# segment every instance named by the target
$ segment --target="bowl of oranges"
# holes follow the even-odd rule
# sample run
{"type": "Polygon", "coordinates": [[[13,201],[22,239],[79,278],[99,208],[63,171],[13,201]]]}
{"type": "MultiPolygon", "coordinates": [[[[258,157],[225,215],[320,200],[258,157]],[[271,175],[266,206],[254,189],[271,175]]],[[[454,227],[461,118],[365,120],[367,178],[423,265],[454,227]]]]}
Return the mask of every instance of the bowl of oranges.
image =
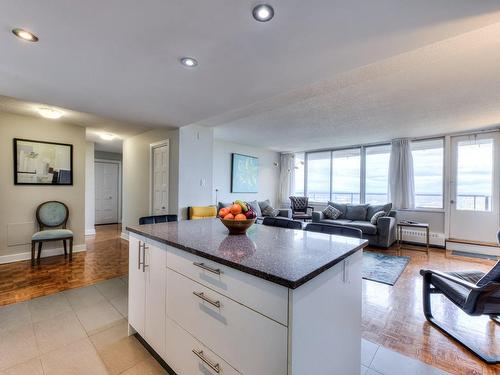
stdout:
{"type": "Polygon", "coordinates": [[[220,209],[218,214],[221,221],[228,229],[230,234],[245,234],[248,229],[255,223],[256,219],[256,215],[250,206],[245,202],[238,200],[228,207],[224,207],[220,209]]]}

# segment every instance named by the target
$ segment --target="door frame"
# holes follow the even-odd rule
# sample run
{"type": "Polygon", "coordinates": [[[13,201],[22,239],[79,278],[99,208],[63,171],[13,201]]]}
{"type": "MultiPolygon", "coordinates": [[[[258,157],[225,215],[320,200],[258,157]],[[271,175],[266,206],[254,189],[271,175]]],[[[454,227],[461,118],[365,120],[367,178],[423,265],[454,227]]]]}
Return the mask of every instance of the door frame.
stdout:
{"type": "Polygon", "coordinates": [[[169,178],[167,186],[167,196],[168,198],[166,211],[169,212],[170,208],[170,191],[169,187],[170,183],[170,145],[169,138],[161,141],[155,142],[150,144],[149,171],[149,214],[153,216],[153,211],[154,205],[153,201],[154,195],[153,191],[154,189],[153,181],[154,177],[154,165],[153,163],[154,157],[153,153],[155,149],[163,146],[167,146],[168,150],[168,176],[169,178]]]}
{"type": "MultiPolygon", "coordinates": [[[[118,204],[118,208],[117,213],[118,217],[117,219],[119,224],[123,223],[122,222],[122,161],[118,160],[106,159],[96,159],[98,158],[94,159],[94,169],[96,163],[100,163],[117,164],[118,166],[118,200],[117,198],[118,204]]],[[[94,201],[95,199],[95,191],[94,193],[94,201]]]]}

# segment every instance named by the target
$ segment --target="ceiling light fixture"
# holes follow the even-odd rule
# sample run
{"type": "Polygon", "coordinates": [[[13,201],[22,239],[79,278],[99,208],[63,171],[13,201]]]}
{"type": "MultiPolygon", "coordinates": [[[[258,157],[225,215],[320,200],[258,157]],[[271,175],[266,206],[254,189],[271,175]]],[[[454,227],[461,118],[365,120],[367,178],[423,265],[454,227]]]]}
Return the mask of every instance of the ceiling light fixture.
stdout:
{"type": "Polygon", "coordinates": [[[267,4],[262,4],[255,6],[253,9],[253,15],[254,19],[260,22],[265,22],[269,21],[273,18],[274,14],[274,10],[273,7],[267,4]]]}
{"type": "Polygon", "coordinates": [[[198,63],[196,59],[189,57],[184,57],[180,59],[181,64],[185,66],[186,67],[194,67],[198,65],[198,63]]]}
{"type": "Polygon", "coordinates": [[[50,119],[58,119],[62,117],[63,116],[63,112],[60,111],[52,108],[45,107],[41,107],[37,109],[38,112],[42,117],[50,119]]]}
{"type": "Polygon", "coordinates": [[[19,38],[30,42],[38,42],[39,38],[37,36],[30,32],[21,28],[16,28],[12,30],[12,33],[19,38]]]}
{"type": "Polygon", "coordinates": [[[110,133],[102,133],[101,135],[100,133],[100,138],[106,141],[112,141],[116,136],[114,134],[110,133]]]}

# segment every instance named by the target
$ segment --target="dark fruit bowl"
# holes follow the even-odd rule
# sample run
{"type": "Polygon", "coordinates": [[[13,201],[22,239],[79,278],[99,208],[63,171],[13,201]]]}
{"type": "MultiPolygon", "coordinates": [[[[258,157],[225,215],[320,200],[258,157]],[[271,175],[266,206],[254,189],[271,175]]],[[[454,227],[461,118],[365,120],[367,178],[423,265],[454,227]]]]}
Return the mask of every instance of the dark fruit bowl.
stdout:
{"type": "Polygon", "coordinates": [[[228,228],[229,232],[229,234],[237,235],[241,234],[245,234],[248,229],[255,223],[256,219],[238,220],[225,220],[221,218],[221,222],[228,228]]]}

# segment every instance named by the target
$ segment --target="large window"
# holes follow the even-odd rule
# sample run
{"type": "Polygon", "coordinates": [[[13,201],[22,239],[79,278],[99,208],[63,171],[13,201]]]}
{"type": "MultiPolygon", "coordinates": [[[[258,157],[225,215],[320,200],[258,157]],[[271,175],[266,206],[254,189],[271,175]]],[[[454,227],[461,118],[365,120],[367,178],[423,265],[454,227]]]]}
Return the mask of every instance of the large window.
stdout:
{"type": "Polygon", "coordinates": [[[304,196],[305,192],[304,187],[304,183],[305,161],[305,153],[295,153],[294,163],[295,167],[294,172],[294,188],[293,195],[298,196],[304,196]]]}
{"type": "Polygon", "coordinates": [[[443,173],[444,151],[444,140],[440,138],[438,139],[416,141],[412,142],[412,151],[415,186],[415,204],[416,208],[443,208],[443,173]]]}
{"type": "Polygon", "coordinates": [[[332,159],[331,163],[332,167],[331,188],[331,196],[330,200],[335,202],[342,203],[356,204],[360,203],[360,178],[361,148],[356,148],[354,149],[350,149],[334,151],[332,153],[332,159]]]}
{"type": "Polygon", "coordinates": [[[307,154],[307,195],[311,201],[318,202],[327,202],[330,198],[330,183],[331,161],[331,151],[325,152],[316,152],[307,154]]]}
{"type": "Polygon", "coordinates": [[[365,148],[366,165],[365,170],[366,170],[365,187],[365,203],[376,204],[384,204],[388,202],[388,184],[389,162],[391,149],[391,145],[381,145],[379,146],[371,146],[365,148]]]}

